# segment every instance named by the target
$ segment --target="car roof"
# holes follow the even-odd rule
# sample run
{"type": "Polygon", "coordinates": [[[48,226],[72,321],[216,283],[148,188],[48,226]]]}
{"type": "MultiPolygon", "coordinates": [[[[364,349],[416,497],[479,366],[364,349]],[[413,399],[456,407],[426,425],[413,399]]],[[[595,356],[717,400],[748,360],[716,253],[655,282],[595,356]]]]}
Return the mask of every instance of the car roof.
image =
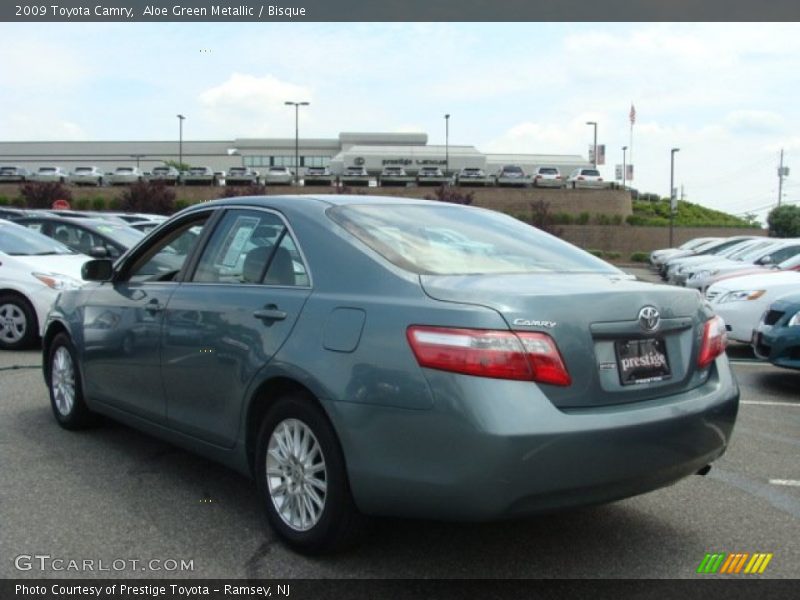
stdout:
{"type": "Polygon", "coordinates": [[[398,205],[437,206],[458,206],[437,201],[400,197],[390,197],[366,195],[344,194],[327,194],[323,195],[285,195],[251,196],[218,199],[208,202],[197,203],[184,210],[188,211],[201,210],[212,207],[243,205],[250,206],[269,206],[277,208],[301,209],[307,207],[345,206],[350,205],[384,205],[389,204],[398,205]]]}

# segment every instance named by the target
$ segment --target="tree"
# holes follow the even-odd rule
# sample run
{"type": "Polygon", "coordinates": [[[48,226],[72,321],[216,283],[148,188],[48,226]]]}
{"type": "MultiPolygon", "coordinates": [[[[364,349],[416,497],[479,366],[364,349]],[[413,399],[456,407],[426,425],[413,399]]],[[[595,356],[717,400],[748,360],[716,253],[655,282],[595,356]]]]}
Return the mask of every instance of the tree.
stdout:
{"type": "Polygon", "coordinates": [[[767,221],[769,228],[769,235],[773,237],[785,238],[794,237],[800,237],[800,206],[790,205],[784,205],[775,208],[767,215],[767,221]]]}
{"type": "Polygon", "coordinates": [[[24,200],[25,204],[28,208],[45,209],[51,208],[54,201],[59,199],[70,201],[72,197],[71,191],[65,184],[57,182],[27,182],[20,187],[20,194],[24,200]]]}
{"type": "Polygon", "coordinates": [[[435,196],[426,195],[425,199],[464,205],[471,205],[474,200],[474,191],[465,192],[458,188],[446,186],[439,186],[434,192],[435,196]]]}
{"type": "Polygon", "coordinates": [[[128,212],[139,212],[169,215],[175,212],[175,203],[176,195],[173,187],[168,187],[162,182],[155,182],[141,181],[126,188],[119,198],[119,209],[128,212]]]}
{"type": "MultiPolygon", "coordinates": [[[[530,220],[530,224],[539,229],[558,237],[563,236],[563,229],[556,226],[556,218],[550,211],[550,203],[538,199],[538,201],[529,203],[531,216],[530,220]]],[[[588,223],[588,213],[586,213],[587,221],[588,223]]]]}
{"type": "Polygon", "coordinates": [[[179,172],[183,172],[188,171],[191,167],[190,165],[184,162],[179,162],[176,160],[166,160],[164,162],[165,166],[170,166],[176,168],[179,172]]]}

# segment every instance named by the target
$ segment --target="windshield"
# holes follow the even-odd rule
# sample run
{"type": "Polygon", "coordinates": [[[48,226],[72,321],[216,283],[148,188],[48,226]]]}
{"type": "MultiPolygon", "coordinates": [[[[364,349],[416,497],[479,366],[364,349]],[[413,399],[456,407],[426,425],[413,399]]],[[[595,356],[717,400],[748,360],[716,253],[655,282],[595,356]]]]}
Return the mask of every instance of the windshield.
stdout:
{"type": "Polygon", "coordinates": [[[332,219],[372,249],[400,268],[420,274],[455,275],[501,273],[586,272],[616,274],[621,272],[609,264],[579,249],[518,220],[500,213],[454,206],[400,205],[352,205],[332,208],[327,211],[332,219]]]}
{"type": "Polygon", "coordinates": [[[23,256],[76,254],[64,245],[50,238],[36,232],[19,227],[4,225],[0,225],[0,252],[10,255],[23,256]]]}
{"type": "Polygon", "coordinates": [[[92,230],[96,232],[104,235],[112,239],[125,247],[129,248],[138,242],[144,235],[141,231],[128,226],[104,222],[102,223],[88,225],[92,230]]]}

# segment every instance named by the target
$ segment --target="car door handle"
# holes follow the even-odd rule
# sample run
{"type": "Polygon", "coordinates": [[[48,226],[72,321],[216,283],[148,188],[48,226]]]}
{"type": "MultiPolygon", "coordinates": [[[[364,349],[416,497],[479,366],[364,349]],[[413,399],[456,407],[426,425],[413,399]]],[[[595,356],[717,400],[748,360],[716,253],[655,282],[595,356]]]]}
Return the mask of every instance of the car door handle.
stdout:
{"type": "Polygon", "coordinates": [[[285,319],[288,315],[285,311],[281,311],[274,305],[270,305],[262,309],[260,309],[253,312],[253,316],[257,319],[275,321],[285,319]]]}
{"type": "Polygon", "coordinates": [[[145,307],[146,312],[160,312],[164,310],[166,306],[153,299],[145,307]]]}

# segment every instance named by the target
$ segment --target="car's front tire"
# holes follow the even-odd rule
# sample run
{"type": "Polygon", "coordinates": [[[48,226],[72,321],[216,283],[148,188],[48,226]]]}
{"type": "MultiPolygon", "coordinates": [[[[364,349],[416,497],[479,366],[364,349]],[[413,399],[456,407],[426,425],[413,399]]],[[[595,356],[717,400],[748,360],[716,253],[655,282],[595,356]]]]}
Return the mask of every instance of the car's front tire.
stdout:
{"type": "Polygon", "coordinates": [[[0,349],[7,350],[19,350],[32,347],[38,338],[36,313],[32,305],[21,295],[7,293],[0,295],[0,349]]]}
{"type": "Polygon", "coordinates": [[[309,554],[319,554],[343,549],[357,542],[364,530],[365,518],[358,511],[352,498],[343,455],[336,435],[326,416],[313,399],[304,394],[294,393],[279,398],[268,410],[262,423],[258,439],[256,463],[256,481],[270,524],[284,541],[298,551],[309,554]]]}
{"type": "Polygon", "coordinates": [[[48,353],[48,384],[52,409],[57,422],[65,429],[80,429],[93,424],[95,415],[89,410],[84,400],[82,385],[76,350],[69,336],[65,333],[59,333],[53,340],[48,353]]]}

